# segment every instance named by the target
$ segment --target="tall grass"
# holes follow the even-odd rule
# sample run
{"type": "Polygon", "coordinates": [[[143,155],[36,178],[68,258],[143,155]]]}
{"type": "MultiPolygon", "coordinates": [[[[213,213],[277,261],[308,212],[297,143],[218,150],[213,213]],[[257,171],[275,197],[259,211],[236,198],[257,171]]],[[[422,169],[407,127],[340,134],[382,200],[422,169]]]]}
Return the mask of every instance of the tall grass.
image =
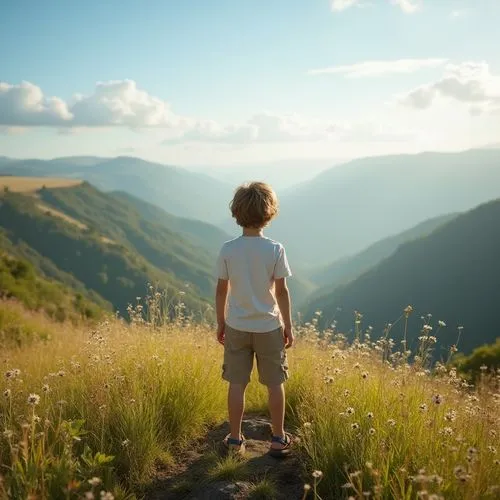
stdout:
{"type": "MultiPolygon", "coordinates": [[[[116,319],[103,323],[93,331],[71,327],[56,329],[48,342],[35,342],[20,348],[3,349],[1,361],[3,368],[0,407],[0,495],[16,498],[90,498],[108,494],[108,498],[130,498],[143,492],[159,463],[172,463],[184,447],[193,447],[193,441],[202,436],[207,426],[224,420],[226,413],[226,386],[221,380],[221,350],[210,327],[193,324],[186,318],[170,323],[138,321],[138,314],[130,326],[116,319]]],[[[431,370],[420,360],[410,365],[406,354],[393,354],[389,337],[373,343],[362,331],[352,346],[333,332],[319,334],[313,324],[298,328],[299,340],[290,353],[291,378],[287,383],[288,426],[301,437],[296,450],[303,456],[304,480],[313,486],[304,493],[311,498],[443,498],[464,499],[495,498],[500,482],[499,397],[494,376],[473,388],[443,364],[431,370]]],[[[267,394],[256,382],[250,385],[247,396],[248,411],[265,411],[267,394]]],[[[419,358],[428,359],[428,338],[419,358]]]]}

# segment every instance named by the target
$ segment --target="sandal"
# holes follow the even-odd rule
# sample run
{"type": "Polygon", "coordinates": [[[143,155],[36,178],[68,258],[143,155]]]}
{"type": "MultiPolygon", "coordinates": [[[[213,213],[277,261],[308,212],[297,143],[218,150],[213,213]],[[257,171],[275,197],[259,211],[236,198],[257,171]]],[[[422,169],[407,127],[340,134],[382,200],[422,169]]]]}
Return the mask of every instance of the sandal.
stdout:
{"type": "Polygon", "coordinates": [[[242,435],[240,440],[232,438],[230,433],[223,439],[224,446],[228,449],[230,453],[237,455],[243,455],[246,450],[246,441],[244,436],[242,435]]]}
{"type": "Polygon", "coordinates": [[[270,448],[269,453],[272,456],[276,458],[281,458],[285,457],[289,455],[291,451],[292,437],[289,433],[285,433],[285,437],[277,436],[272,436],[272,443],[277,443],[281,444],[284,448],[270,448]]]}

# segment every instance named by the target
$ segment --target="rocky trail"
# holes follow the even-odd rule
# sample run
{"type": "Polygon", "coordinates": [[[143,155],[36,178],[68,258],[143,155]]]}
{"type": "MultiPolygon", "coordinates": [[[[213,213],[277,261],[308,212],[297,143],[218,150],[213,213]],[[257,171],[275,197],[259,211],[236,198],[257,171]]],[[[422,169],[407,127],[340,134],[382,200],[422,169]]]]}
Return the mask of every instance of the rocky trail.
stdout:
{"type": "Polygon", "coordinates": [[[159,470],[154,486],[146,496],[146,500],[252,500],[277,499],[298,500],[303,498],[304,493],[301,464],[297,454],[293,453],[288,457],[279,459],[271,457],[268,453],[271,435],[270,421],[260,416],[249,416],[243,423],[243,433],[247,439],[246,454],[240,458],[229,457],[222,441],[230,430],[227,422],[209,430],[205,438],[193,445],[193,449],[186,452],[182,460],[174,466],[159,470]]]}

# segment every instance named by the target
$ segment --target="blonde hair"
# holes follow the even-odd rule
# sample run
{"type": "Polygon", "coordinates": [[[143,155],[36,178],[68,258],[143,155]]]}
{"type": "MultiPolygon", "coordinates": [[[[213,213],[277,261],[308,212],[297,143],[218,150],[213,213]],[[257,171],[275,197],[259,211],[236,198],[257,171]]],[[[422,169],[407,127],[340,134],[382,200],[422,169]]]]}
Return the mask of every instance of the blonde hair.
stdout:
{"type": "Polygon", "coordinates": [[[259,229],[264,227],[278,214],[278,200],[276,194],[269,184],[259,182],[254,182],[242,185],[238,187],[230,204],[230,208],[233,216],[239,226],[259,229]]]}

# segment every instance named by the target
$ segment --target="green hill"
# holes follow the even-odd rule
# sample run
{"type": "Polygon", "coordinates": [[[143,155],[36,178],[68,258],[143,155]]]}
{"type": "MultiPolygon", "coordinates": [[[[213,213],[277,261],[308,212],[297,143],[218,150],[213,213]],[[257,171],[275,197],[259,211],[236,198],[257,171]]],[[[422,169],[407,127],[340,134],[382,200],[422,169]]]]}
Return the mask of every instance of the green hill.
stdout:
{"type": "MultiPolygon", "coordinates": [[[[75,291],[54,280],[45,278],[35,271],[35,267],[26,260],[0,250],[0,296],[1,300],[15,299],[23,304],[27,309],[44,312],[51,318],[58,321],[72,320],[77,321],[84,319],[88,320],[100,318],[105,310],[111,310],[111,306],[94,294],[90,295],[83,291],[75,291]]],[[[0,247],[11,247],[4,234],[0,233],[0,247]]],[[[12,249],[14,254],[16,249],[12,249]]]]}
{"type": "Polygon", "coordinates": [[[0,162],[0,173],[21,176],[65,177],[84,180],[104,191],[123,191],[159,207],[172,214],[182,217],[217,223],[227,216],[227,205],[232,192],[232,186],[200,173],[195,173],[181,168],[150,162],[137,158],[123,156],[115,158],[81,157],[68,157],[49,160],[25,159],[0,162]]]}
{"type": "Polygon", "coordinates": [[[74,187],[59,189],[41,188],[35,195],[4,191],[0,196],[0,223],[11,246],[17,248],[19,253],[47,276],[58,280],[72,287],[92,291],[123,313],[128,303],[138,296],[145,296],[147,282],[157,283],[166,288],[172,299],[182,290],[183,300],[191,311],[205,309],[213,292],[214,280],[212,276],[213,258],[206,250],[195,246],[178,234],[169,230],[163,225],[146,220],[130,202],[99,191],[85,183],[74,187]]]}
{"type": "MultiPolygon", "coordinates": [[[[329,325],[335,319],[340,330],[348,332],[353,328],[355,309],[362,313],[364,326],[373,325],[375,332],[381,332],[385,324],[396,320],[409,303],[416,310],[410,319],[411,340],[414,345],[422,325],[421,316],[432,312],[435,325],[439,319],[445,321],[448,326],[440,330],[438,336],[437,355],[441,356],[450,345],[456,343],[458,324],[465,328],[459,346],[460,350],[467,353],[479,345],[493,342],[500,334],[497,311],[500,300],[500,259],[500,233],[497,229],[500,225],[500,199],[480,206],[455,218],[429,235],[401,245],[395,253],[364,274],[347,285],[341,286],[331,293],[313,300],[309,304],[306,317],[311,318],[317,310],[324,311],[320,322],[322,326],[329,325]]],[[[402,336],[402,327],[400,323],[390,332],[394,337],[402,336]]]]}
{"type": "Polygon", "coordinates": [[[215,255],[218,253],[223,243],[231,238],[228,234],[216,226],[198,220],[179,217],[175,216],[152,204],[142,200],[124,192],[113,192],[112,195],[120,200],[124,200],[134,206],[134,207],[144,219],[163,226],[169,230],[179,234],[193,245],[199,247],[203,248],[215,255]]]}
{"type": "Polygon", "coordinates": [[[429,235],[436,229],[456,217],[456,214],[452,214],[438,217],[428,220],[408,230],[377,242],[358,254],[341,259],[327,266],[314,270],[311,274],[311,281],[322,288],[316,292],[316,295],[323,295],[334,290],[337,286],[351,282],[395,252],[400,245],[409,241],[429,235]]]}

